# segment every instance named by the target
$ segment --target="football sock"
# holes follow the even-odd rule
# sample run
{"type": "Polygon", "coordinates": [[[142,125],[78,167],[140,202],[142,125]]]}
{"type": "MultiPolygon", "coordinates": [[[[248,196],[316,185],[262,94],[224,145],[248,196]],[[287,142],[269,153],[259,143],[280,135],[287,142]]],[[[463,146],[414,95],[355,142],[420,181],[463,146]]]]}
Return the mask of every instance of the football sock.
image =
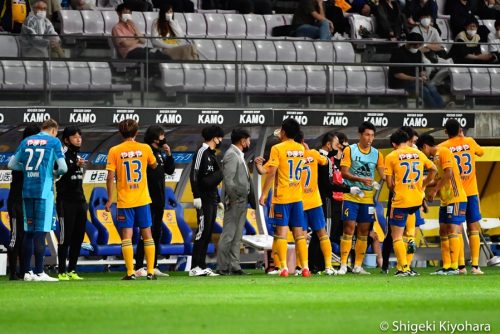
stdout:
{"type": "Polygon", "coordinates": [[[324,257],[325,264],[325,268],[332,268],[332,248],[330,240],[328,235],[323,235],[325,236],[320,237],[320,247],[324,257]]]}
{"type": "MultiPolygon", "coordinates": [[[[408,252],[406,256],[408,266],[411,267],[412,261],[413,261],[414,253],[409,254],[408,252]]],[[[408,237],[408,242],[413,241],[415,244],[415,238],[411,236],[412,237],[408,237]]],[[[405,246],[407,246],[406,244],[405,246]]]]}
{"type": "Polygon", "coordinates": [[[448,236],[444,236],[446,237],[441,237],[441,251],[443,266],[444,269],[449,269],[451,264],[450,250],[450,246],[448,238],[448,236]]]}
{"type": "Polygon", "coordinates": [[[39,274],[43,272],[44,261],[45,251],[45,242],[46,232],[35,232],[34,235],[34,245],[35,265],[35,269],[34,273],[39,274]]]}
{"type": "Polygon", "coordinates": [[[31,261],[33,254],[33,248],[34,232],[25,232],[25,234],[23,240],[23,252],[24,267],[25,273],[27,273],[32,270],[31,269],[31,261]]]}
{"type": "Polygon", "coordinates": [[[352,247],[352,235],[344,234],[343,233],[340,244],[341,256],[341,265],[345,265],[347,264],[347,260],[352,247]]]}
{"type": "Polygon", "coordinates": [[[458,239],[458,235],[454,233],[449,233],[451,234],[448,234],[450,253],[451,263],[450,265],[451,269],[458,269],[458,261],[460,250],[460,243],[458,239]]]}
{"type": "Polygon", "coordinates": [[[288,271],[287,262],[287,256],[288,244],[287,239],[276,236],[275,236],[277,251],[280,263],[280,269],[287,269],[288,271]]]}
{"type": "Polygon", "coordinates": [[[465,256],[464,251],[465,253],[464,244],[463,233],[458,233],[459,248],[459,252],[458,265],[459,269],[464,268],[465,266],[465,256]]]}
{"type": "Polygon", "coordinates": [[[123,239],[122,242],[122,253],[125,263],[127,272],[127,276],[131,276],[134,272],[133,261],[133,248],[131,239],[123,239]]]}
{"type": "Polygon", "coordinates": [[[359,268],[362,264],[363,260],[364,259],[367,247],[367,236],[358,236],[355,246],[355,262],[354,266],[359,268]]]}
{"type": "Polygon", "coordinates": [[[150,274],[154,274],[154,267],[155,251],[155,247],[154,240],[152,239],[147,239],[145,240],[144,241],[144,251],[146,259],[147,269],[147,273],[150,274]]]}
{"type": "Polygon", "coordinates": [[[299,246],[298,248],[296,244],[295,250],[296,260],[296,267],[303,268],[301,258],[300,259],[299,246]]]}
{"type": "Polygon", "coordinates": [[[280,262],[279,256],[278,255],[278,251],[277,247],[276,238],[273,238],[272,251],[272,255],[274,263],[274,265],[276,268],[280,268],[281,267],[280,262]]]}
{"type": "Polygon", "coordinates": [[[479,231],[472,231],[471,230],[469,239],[471,256],[472,266],[477,267],[478,267],[479,263],[480,245],[480,240],[479,231]]]}
{"type": "Polygon", "coordinates": [[[307,244],[306,240],[304,236],[300,236],[295,239],[295,243],[297,251],[299,256],[301,267],[303,269],[308,269],[308,251],[307,244]]]}
{"type": "Polygon", "coordinates": [[[395,254],[397,258],[398,266],[398,270],[403,271],[407,271],[409,270],[408,265],[406,261],[406,247],[402,239],[401,238],[393,240],[393,246],[395,254]]]}

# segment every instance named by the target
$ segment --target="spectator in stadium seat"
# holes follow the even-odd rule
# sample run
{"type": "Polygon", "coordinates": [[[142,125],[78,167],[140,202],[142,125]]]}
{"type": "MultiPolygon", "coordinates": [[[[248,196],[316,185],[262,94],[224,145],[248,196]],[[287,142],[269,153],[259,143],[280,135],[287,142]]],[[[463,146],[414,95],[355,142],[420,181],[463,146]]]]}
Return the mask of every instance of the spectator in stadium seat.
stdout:
{"type": "Polygon", "coordinates": [[[477,10],[475,14],[477,15],[479,19],[484,20],[496,20],[500,18],[500,11],[496,8],[495,7],[495,0],[483,0],[478,3],[478,5],[477,10]]]}
{"type": "Polygon", "coordinates": [[[412,28],[419,25],[420,18],[423,11],[430,14],[432,24],[435,26],[436,25],[436,21],[438,9],[438,6],[435,0],[412,0],[408,2],[407,1],[405,9],[405,13],[407,17],[407,21],[410,28],[412,28]]]}
{"type": "Polygon", "coordinates": [[[396,40],[404,40],[408,32],[407,22],[406,17],[402,11],[399,2],[394,0],[381,0],[374,10],[377,26],[377,33],[379,37],[395,41],[396,40]]]}
{"type": "Polygon", "coordinates": [[[139,59],[166,60],[171,59],[159,50],[153,52],[150,48],[146,47],[146,40],[133,21],[130,8],[125,4],[121,4],[116,8],[119,18],[119,22],[113,27],[112,31],[113,41],[116,48],[121,57],[127,59],[139,59]]]}
{"type": "MultiPolygon", "coordinates": [[[[445,106],[442,98],[435,86],[428,82],[428,78],[427,73],[420,68],[418,81],[417,79],[415,66],[406,66],[396,65],[389,68],[389,75],[388,79],[389,87],[395,89],[404,89],[410,94],[414,94],[417,82],[422,84],[422,95],[425,108],[442,108],[445,106]]],[[[391,56],[390,63],[396,64],[415,63],[422,63],[422,54],[419,48],[421,48],[424,40],[420,34],[412,32],[408,36],[406,44],[401,46],[394,50],[391,56]]]]}
{"type": "Polygon", "coordinates": [[[424,38],[424,43],[420,50],[423,54],[430,62],[434,63],[438,63],[438,57],[442,58],[446,58],[446,52],[443,47],[441,38],[438,31],[432,24],[432,18],[431,13],[425,10],[422,10],[417,18],[415,22],[419,24],[413,28],[411,32],[420,34],[424,38]]]}
{"type": "Polygon", "coordinates": [[[493,63],[497,60],[496,56],[488,52],[483,53],[480,46],[480,37],[477,31],[479,24],[475,17],[471,16],[466,22],[465,26],[465,30],[462,31],[456,36],[455,41],[461,43],[454,43],[449,53],[449,57],[453,59],[454,63],[461,64],[484,64],[493,63]]]}
{"type": "Polygon", "coordinates": [[[24,22],[21,31],[20,43],[21,45],[21,53],[23,57],[48,57],[50,51],[53,58],[64,58],[64,52],[60,45],[60,39],[51,22],[47,17],[47,2],[39,0],[33,6],[33,11],[28,16],[24,22]]]}
{"type": "Polygon", "coordinates": [[[463,29],[466,23],[466,22],[473,13],[470,1],[466,0],[455,0],[450,7],[450,28],[453,36],[457,36],[463,29]]]}
{"type": "Polygon", "coordinates": [[[152,1],[154,8],[160,8],[165,5],[171,4],[173,8],[173,11],[177,13],[192,13],[195,11],[194,8],[194,2],[190,0],[167,0],[169,1],[161,0],[154,0],[152,1]]]}
{"type": "Polygon", "coordinates": [[[369,17],[371,15],[372,9],[371,2],[366,0],[352,0],[352,2],[348,1],[351,7],[348,11],[348,13],[360,14],[361,15],[369,17]]]}
{"type": "Polygon", "coordinates": [[[168,4],[160,9],[158,19],[153,21],[151,29],[151,34],[154,38],[152,41],[153,45],[161,50],[165,54],[172,59],[177,60],[196,60],[199,58],[195,46],[186,40],[180,38],[185,37],[185,33],[175,19],[174,21],[174,13],[172,4],[168,4]]]}
{"type": "Polygon", "coordinates": [[[0,8],[3,10],[0,10],[0,31],[5,31],[20,34],[22,25],[27,17],[27,13],[30,11],[29,2],[24,0],[14,2],[10,0],[0,0],[0,8]]]}
{"type": "Polygon", "coordinates": [[[491,32],[488,37],[489,48],[489,52],[497,57],[497,63],[499,63],[500,55],[500,20],[496,20],[495,23],[495,33],[491,32]]]}
{"type": "Polygon", "coordinates": [[[292,24],[295,28],[295,37],[306,37],[314,39],[326,40],[330,40],[334,31],[334,26],[332,22],[326,18],[324,9],[323,0],[300,0],[299,4],[293,17],[292,24]]]}
{"type": "MultiPolygon", "coordinates": [[[[334,23],[335,32],[339,34],[349,34],[350,30],[349,22],[344,16],[344,10],[338,6],[339,0],[328,0],[324,1],[324,5],[325,17],[330,21],[334,23]]],[[[348,2],[341,2],[348,5],[350,9],[348,2]]]]}

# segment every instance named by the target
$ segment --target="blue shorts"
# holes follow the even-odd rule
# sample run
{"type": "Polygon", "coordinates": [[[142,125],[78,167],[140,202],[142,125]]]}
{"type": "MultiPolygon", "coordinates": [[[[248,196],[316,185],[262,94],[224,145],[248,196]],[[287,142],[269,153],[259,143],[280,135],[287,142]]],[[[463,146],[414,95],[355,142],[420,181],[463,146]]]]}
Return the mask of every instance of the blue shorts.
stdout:
{"type": "Polygon", "coordinates": [[[117,213],[117,218],[115,223],[116,227],[120,229],[125,228],[129,228],[138,227],[142,229],[151,227],[152,223],[150,208],[149,204],[146,205],[132,208],[118,208],[117,213]]]}
{"type": "Polygon", "coordinates": [[[470,224],[471,223],[479,222],[482,218],[480,210],[480,207],[478,195],[474,195],[472,196],[468,196],[467,199],[466,220],[466,222],[470,224]]]}
{"type": "Polygon", "coordinates": [[[305,221],[304,229],[305,231],[308,227],[312,228],[310,229],[315,232],[325,228],[326,227],[326,223],[323,211],[322,206],[317,207],[309,209],[309,210],[304,211],[304,223],[305,221]]]}
{"type": "Polygon", "coordinates": [[[348,201],[344,200],[343,205],[342,214],[342,218],[344,222],[349,221],[354,221],[358,223],[373,223],[374,221],[375,208],[373,204],[365,204],[348,201]]]}
{"type": "Polygon", "coordinates": [[[272,204],[270,212],[270,217],[272,218],[272,222],[277,226],[287,226],[291,228],[295,228],[298,227],[303,228],[305,224],[304,219],[304,214],[303,205],[301,201],[293,203],[285,204],[272,204]]]}
{"type": "Polygon", "coordinates": [[[415,212],[416,218],[416,227],[418,227],[425,224],[425,221],[421,214],[421,208],[420,208],[415,212]]]}
{"type": "Polygon", "coordinates": [[[460,202],[458,203],[453,203],[446,206],[441,206],[439,212],[439,221],[440,223],[460,225],[465,221],[467,205],[467,202],[460,202]]]}
{"type": "Polygon", "coordinates": [[[393,226],[404,227],[406,226],[408,215],[414,214],[415,213],[419,210],[420,206],[415,206],[417,207],[403,208],[392,208],[389,217],[389,224],[393,226]]]}
{"type": "Polygon", "coordinates": [[[30,198],[23,198],[24,210],[24,230],[27,232],[50,232],[51,230],[55,230],[56,222],[56,217],[54,201],[53,194],[51,197],[46,199],[30,198]]]}

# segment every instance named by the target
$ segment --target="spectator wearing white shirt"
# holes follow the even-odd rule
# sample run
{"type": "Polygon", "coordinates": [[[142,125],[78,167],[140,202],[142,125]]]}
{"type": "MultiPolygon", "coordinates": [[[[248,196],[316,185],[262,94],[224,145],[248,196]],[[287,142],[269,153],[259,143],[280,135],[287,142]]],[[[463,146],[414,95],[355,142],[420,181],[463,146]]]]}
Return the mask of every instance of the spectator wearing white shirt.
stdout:
{"type": "Polygon", "coordinates": [[[500,20],[496,20],[495,23],[495,33],[491,32],[488,36],[488,44],[489,52],[492,54],[496,55],[497,59],[497,62],[499,62],[498,59],[500,59],[500,20]]]}
{"type": "Polygon", "coordinates": [[[430,12],[422,10],[419,16],[419,24],[410,31],[421,35],[424,39],[424,43],[420,50],[423,54],[430,62],[434,63],[438,63],[438,57],[442,58],[446,57],[446,52],[442,44],[442,40],[436,28],[432,26],[432,17],[430,12]]]}

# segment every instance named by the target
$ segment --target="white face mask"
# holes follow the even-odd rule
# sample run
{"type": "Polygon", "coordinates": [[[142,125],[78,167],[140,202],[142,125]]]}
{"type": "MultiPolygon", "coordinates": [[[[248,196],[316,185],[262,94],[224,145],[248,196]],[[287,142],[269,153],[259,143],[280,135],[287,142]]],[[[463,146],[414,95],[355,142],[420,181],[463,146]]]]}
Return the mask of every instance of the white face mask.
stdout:
{"type": "Polygon", "coordinates": [[[45,19],[46,17],[46,11],[37,11],[36,16],[40,19],[45,19]]]}
{"type": "Polygon", "coordinates": [[[173,18],[173,14],[171,13],[167,13],[166,15],[166,19],[167,21],[171,21],[173,18]]]}
{"type": "Polygon", "coordinates": [[[132,20],[132,14],[122,14],[122,21],[124,22],[128,22],[126,21],[132,20]]]}
{"type": "Polygon", "coordinates": [[[476,35],[477,31],[478,30],[467,30],[467,35],[470,37],[472,37],[476,35]]]}
{"type": "Polygon", "coordinates": [[[414,48],[409,48],[408,51],[413,54],[416,54],[419,50],[420,49],[414,48]]]}
{"type": "Polygon", "coordinates": [[[431,21],[431,19],[429,18],[424,18],[423,20],[422,18],[420,22],[423,27],[428,27],[430,25],[431,21]]]}
{"type": "Polygon", "coordinates": [[[488,4],[487,7],[489,8],[493,8],[495,4],[488,4]]]}

